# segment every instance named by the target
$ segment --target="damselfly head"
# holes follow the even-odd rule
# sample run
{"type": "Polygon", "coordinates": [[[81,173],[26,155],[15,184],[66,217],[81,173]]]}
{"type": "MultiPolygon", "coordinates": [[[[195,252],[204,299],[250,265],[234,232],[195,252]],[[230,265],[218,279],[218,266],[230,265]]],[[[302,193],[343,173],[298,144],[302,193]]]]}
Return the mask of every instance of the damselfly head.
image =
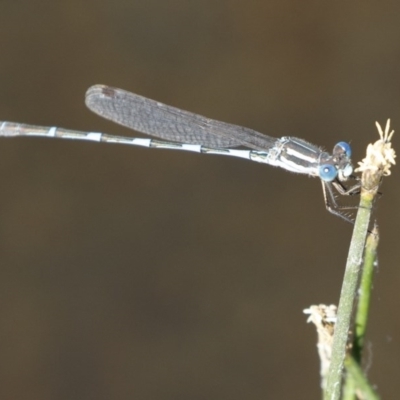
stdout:
{"type": "Polygon", "coordinates": [[[337,176],[340,181],[344,181],[348,179],[352,175],[353,171],[353,167],[351,161],[351,155],[352,153],[350,145],[346,142],[338,142],[334,147],[332,155],[333,155],[333,159],[337,169],[337,176]]]}

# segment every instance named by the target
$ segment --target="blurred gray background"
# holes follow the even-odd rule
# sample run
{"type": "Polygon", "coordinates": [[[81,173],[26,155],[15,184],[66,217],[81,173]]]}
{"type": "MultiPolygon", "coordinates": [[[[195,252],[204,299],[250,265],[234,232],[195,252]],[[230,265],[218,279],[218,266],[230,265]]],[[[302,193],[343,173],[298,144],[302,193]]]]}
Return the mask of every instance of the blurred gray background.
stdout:
{"type": "MultiPolygon", "coordinates": [[[[240,159],[113,145],[33,138],[0,139],[0,297],[0,398],[5,399],[158,399],[316,399],[320,397],[316,333],[301,310],[312,304],[337,303],[352,227],[325,211],[319,181],[240,159]]],[[[367,143],[378,139],[374,122],[392,118],[393,129],[400,131],[400,3],[396,1],[233,1],[89,0],[85,1],[5,0],[0,3],[0,119],[5,120],[137,136],[132,132],[96,116],[84,107],[84,91],[96,82],[116,86],[209,117],[249,127],[273,136],[296,135],[330,150],[338,140],[352,143],[355,163],[363,157],[367,143]]],[[[368,375],[384,398],[395,398],[400,389],[399,370],[400,341],[399,292],[399,174],[396,168],[384,184],[376,213],[381,231],[380,264],[376,275],[367,344],[368,375]]]]}

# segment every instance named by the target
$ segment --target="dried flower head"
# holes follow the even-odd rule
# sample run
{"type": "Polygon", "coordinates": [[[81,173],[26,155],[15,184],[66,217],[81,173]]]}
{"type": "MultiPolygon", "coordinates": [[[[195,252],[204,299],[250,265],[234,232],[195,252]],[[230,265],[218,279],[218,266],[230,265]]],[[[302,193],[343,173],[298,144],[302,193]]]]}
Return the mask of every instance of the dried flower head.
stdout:
{"type": "Polygon", "coordinates": [[[332,347],[334,330],[337,317],[337,307],[334,305],[327,305],[321,304],[319,305],[313,305],[302,311],[306,314],[309,314],[307,321],[315,324],[318,336],[318,342],[317,346],[321,364],[320,368],[321,380],[321,387],[326,388],[326,376],[328,373],[331,360],[332,347]]]}
{"type": "Polygon", "coordinates": [[[354,172],[367,172],[370,174],[375,174],[381,172],[382,175],[388,176],[391,172],[390,170],[391,164],[395,165],[395,159],[396,155],[394,150],[391,146],[391,139],[395,131],[390,131],[390,119],[388,118],[384,132],[377,121],[376,124],[380,137],[380,139],[373,144],[369,144],[367,148],[367,156],[359,163],[359,167],[354,172]]]}

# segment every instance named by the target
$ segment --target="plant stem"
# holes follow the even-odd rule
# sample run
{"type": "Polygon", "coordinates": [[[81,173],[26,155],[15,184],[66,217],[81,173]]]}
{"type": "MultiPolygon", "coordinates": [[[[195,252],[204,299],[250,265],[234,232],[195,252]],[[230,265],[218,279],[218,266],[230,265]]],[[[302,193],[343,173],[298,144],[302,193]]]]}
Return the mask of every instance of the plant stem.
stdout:
{"type": "MultiPolygon", "coordinates": [[[[354,336],[353,340],[351,365],[356,364],[358,369],[360,368],[369,310],[372,287],[372,281],[379,239],[377,226],[375,224],[373,231],[368,236],[365,249],[364,262],[360,286],[359,295],[355,317],[354,336]]],[[[354,400],[356,397],[356,390],[362,390],[360,386],[371,385],[364,376],[362,383],[354,373],[354,368],[351,370],[347,369],[349,363],[345,362],[347,371],[345,384],[343,390],[343,400],[354,400]]],[[[369,386],[369,390],[374,390],[369,386]]]]}
{"type": "Polygon", "coordinates": [[[349,373],[354,381],[358,391],[362,396],[363,399],[374,400],[379,400],[380,398],[378,394],[374,390],[369,383],[366,378],[357,361],[353,357],[347,356],[345,361],[345,365],[346,369],[349,373]]]}
{"type": "Polygon", "coordinates": [[[341,392],[342,380],[342,374],[348,339],[348,335],[350,330],[351,318],[356,297],[364,246],[370,220],[372,204],[374,197],[370,192],[362,191],[360,201],[360,206],[357,214],[353,234],[350,245],[339,303],[332,349],[332,355],[330,367],[327,379],[327,384],[324,396],[324,400],[339,400],[341,392]]]}
{"type": "MultiPolygon", "coordinates": [[[[372,144],[368,145],[366,157],[360,162],[356,172],[362,172],[360,204],[356,219],[348,256],[338,309],[332,348],[331,362],[327,378],[327,385],[324,394],[324,400],[339,400],[341,393],[344,362],[352,314],[356,296],[365,241],[367,235],[373,203],[383,176],[387,176],[391,174],[390,167],[395,164],[396,153],[391,146],[391,141],[394,131],[390,131],[390,120],[388,120],[384,131],[377,122],[376,125],[381,139],[372,144]]],[[[367,307],[362,311],[363,315],[361,319],[358,333],[361,339],[356,346],[362,346],[365,331],[367,307]]],[[[370,293],[370,287],[365,290],[370,293]]]]}
{"type": "Polygon", "coordinates": [[[358,305],[355,318],[355,322],[353,346],[352,350],[354,359],[360,364],[361,359],[361,355],[363,348],[369,310],[372,287],[372,282],[379,238],[377,226],[375,226],[372,233],[368,236],[365,251],[364,264],[360,286],[358,305]]]}

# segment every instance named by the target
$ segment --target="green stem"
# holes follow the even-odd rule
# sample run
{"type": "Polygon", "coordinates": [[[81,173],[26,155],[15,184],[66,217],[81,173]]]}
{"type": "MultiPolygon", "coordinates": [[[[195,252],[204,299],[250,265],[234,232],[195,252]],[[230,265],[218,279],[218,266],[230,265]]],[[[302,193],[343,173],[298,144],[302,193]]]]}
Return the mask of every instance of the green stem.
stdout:
{"type": "Polygon", "coordinates": [[[329,372],[327,378],[327,384],[324,396],[324,400],[339,400],[341,392],[343,367],[350,328],[352,314],[356,296],[364,247],[369,225],[374,194],[370,192],[362,190],[360,201],[360,206],[358,210],[346,265],[345,273],[340,298],[333,342],[331,362],[329,372]]]}
{"type": "MultiPolygon", "coordinates": [[[[367,147],[367,156],[359,163],[358,171],[362,171],[360,202],[349,251],[338,309],[332,347],[331,361],[327,378],[327,383],[324,395],[324,400],[339,400],[341,393],[343,377],[343,368],[354,304],[356,298],[363,252],[372,210],[373,203],[383,176],[390,175],[390,166],[395,164],[395,152],[391,145],[391,141],[394,131],[390,131],[390,120],[388,120],[384,131],[377,122],[380,139],[367,147]]],[[[356,357],[360,359],[364,339],[369,303],[369,298],[371,289],[372,271],[370,271],[361,289],[368,298],[360,304],[360,311],[357,316],[356,339],[356,357]]]]}
{"type": "Polygon", "coordinates": [[[354,358],[349,356],[345,361],[345,365],[346,369],[354,382],[357,388],[357,392],[363,397],[360,398],[371,400],[379,400],[379,396],[373,389],[366,378],[358,363],[354,358]]]}
{"type": "Polygon", "coordinates": [[[376,258],[377,248],[379,240],[378,231],[377,227],[375,225],[373,232],[368,236],[366,245],[363,271],[360,286],[358,305],[355,318],[355,328],[353,344],[353,358],[360,364],[362,350],[363,350],[366,328],[368,320],[368,316],[370,305],[370,301],[372,289],[372,282],[376,258]]]}
{"type": "MultiPolygon", "coordinates": [[[[377,226],[375,226],[372,233],[368,236],[365,249],[364,260],[356,313],[355,318],[354,334],[352,352],[352,362],[361,365],[361,360],[368,317],[372,287],[372,281],[377,250],[379,239],[377,226]]],[[[347,370],[346,380],[343,391],[343,400],[354,400],[355,398],[356,389],[360,390],[359,385],[351,371],[347,370]]],[[[369,383],[364,379],[364,385],[369,383]]]]}

